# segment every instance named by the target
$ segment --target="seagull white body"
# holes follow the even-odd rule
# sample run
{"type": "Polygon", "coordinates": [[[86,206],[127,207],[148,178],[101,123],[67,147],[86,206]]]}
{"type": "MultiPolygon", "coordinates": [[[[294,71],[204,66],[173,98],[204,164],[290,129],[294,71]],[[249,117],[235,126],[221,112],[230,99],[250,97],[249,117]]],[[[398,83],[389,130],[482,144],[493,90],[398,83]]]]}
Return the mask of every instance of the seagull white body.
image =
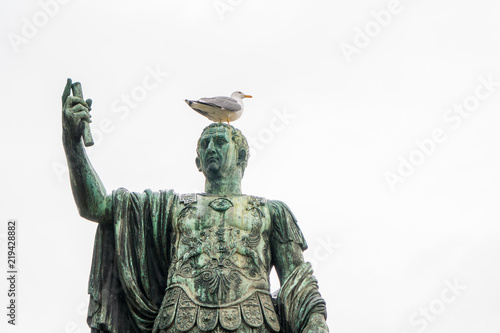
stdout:
{"type": "Polygon", "coordinates": [[[185,100],[188,105],[194,110],[214,122],[231,122],[240,118],[243,112],[244,108],[242,100],[244,98],[250,98],[253,96],[246,95],[239,91],[237,91],[231,94],[232,97],[220,96],[209,98],[201,98],[197,101],[193,100],[185,100]]]}

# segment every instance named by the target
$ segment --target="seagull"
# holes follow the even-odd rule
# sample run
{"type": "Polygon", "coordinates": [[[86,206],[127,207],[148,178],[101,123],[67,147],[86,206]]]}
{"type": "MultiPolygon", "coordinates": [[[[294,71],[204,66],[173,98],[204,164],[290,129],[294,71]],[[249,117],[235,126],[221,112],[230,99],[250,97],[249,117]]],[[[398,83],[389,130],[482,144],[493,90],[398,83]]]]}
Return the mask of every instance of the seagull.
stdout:
{"type": "Polygon", "coordinates": [[[241,117],[244,108],[242,100],[244,98],[252,98],[252,96],[243,94],[240,90],[232,93],[230,97],[224,96],[219,96],[211,98],[201,98],[197,101],[185,99],[185,102],[195,111],[212,121],[221,123],[226,120],[229,125],[229,121],[235,121],[241,117]]]}

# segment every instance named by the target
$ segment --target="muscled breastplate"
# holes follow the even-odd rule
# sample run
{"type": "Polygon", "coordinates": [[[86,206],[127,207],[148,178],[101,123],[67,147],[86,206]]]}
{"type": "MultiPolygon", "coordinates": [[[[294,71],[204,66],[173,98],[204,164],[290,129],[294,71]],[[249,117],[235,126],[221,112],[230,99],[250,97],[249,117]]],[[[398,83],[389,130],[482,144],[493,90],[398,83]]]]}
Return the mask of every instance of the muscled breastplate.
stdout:
{"type": "Polygon", "coordinates": [[[272,227],[269,209],[265,199],[251,196],[242,196],[223,197],[194,194],[180,195],[174,211],[171,239],[172,249],[168,280],[168,285],[160,314],[163,318],[160,329],[173,324],[181,331],[190,329],[196,325],[203,331],[212,329],[219,323],[224,329],[235,330],[243,323],[251,327],[259,327],[264,325],[264,319],[273,330],[279,331],[279,327],[269,294],[270,250],[269,239],[272,227]]]}

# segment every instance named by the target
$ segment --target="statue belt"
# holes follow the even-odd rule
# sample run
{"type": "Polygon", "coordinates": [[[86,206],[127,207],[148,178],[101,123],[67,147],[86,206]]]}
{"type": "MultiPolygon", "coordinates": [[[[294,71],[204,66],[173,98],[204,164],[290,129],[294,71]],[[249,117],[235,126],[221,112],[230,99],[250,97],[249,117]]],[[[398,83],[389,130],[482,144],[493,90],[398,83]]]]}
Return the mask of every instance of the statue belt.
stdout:
{"type": "Polygon", "coordinates": [[[197,326],[200,331],[211,331],[215,329],[218,323],[226,330],[233,331],[239,328],[243,322],[250,327],[255,328],[261,327],[266,323],[269,328],[275,332],[279,332],[280,328],[278,320],[269,292],[262,290],[257,290],[239,303],[228,306],[221,305],[217,307],[208,307],[195,303],[181,287],[177,286],[173,286],[168,288],[165,295],[157,318],[155,322],[155,332],[161,331],[175,325],[177,331],[186,332],[197,326]]]}

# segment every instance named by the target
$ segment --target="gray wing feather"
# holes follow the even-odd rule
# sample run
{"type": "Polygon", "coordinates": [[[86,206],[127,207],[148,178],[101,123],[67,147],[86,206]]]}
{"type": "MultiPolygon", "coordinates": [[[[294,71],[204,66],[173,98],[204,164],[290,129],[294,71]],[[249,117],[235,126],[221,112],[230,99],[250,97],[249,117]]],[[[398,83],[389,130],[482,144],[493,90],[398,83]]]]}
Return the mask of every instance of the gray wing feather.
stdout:
{"type": "Polygon", "coordinates": [[[241,110],[241,108],[240,104],[238,104],[236,100],[232,98],[224,96],[217,96],[219,97],[207,98],[202,98],[198,101],[200,102],[211,105],[217,107],[219,107],[232,112],[236,112],[241,110]]]}

